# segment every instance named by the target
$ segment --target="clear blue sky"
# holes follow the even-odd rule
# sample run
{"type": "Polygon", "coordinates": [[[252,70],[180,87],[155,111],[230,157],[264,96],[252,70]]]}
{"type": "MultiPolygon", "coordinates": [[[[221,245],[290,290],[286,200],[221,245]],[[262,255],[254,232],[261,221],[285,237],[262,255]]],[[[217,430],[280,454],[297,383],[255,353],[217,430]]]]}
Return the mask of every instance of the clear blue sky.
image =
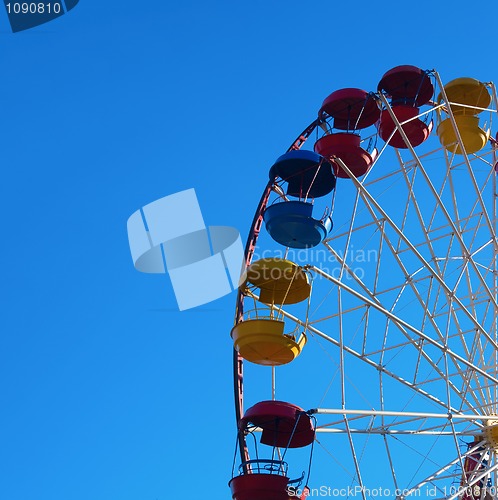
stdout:
{"type": "Polygon", "coordinates": [[[245,237],[270,165],[314,117],[322,101],[331,91],[348,86],[374,90],[381,74],[400,63],[438,69],[446,81],[461,76],[498,81],[498,72],[491,54],[494,36],[481,12],[463,12],[452,2],[421,2],[404,6],[399,2],[261,1],[175,2],[160,0],[82,0],[74,10],[51,23],[12,35],[5,14],[0,10],[1,123],[0,156],[1,167],[0,200],[2,210],[0,352],[0,500],[164,500],[170,497],[227,499],[235,435],[232,393],[231,339],[235,294],[192,311],[178,312],[168,277],[144,275],[134,270],[128,248],[125,220],[138,208],[167,194],[195,187],[207,224],[236,226],[245,237]]]}

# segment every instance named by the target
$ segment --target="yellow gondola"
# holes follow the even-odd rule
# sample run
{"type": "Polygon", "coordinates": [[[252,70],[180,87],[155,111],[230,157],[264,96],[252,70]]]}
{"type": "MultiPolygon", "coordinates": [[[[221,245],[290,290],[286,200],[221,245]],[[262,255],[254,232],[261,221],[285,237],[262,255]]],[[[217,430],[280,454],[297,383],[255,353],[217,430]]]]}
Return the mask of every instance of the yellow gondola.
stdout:
{"type": "Polygon", "coordinates": [[[288,260],[275,258],[268,258],[259,260],[253,263],[247,271],[247,282],[260,290],[259,301],[268,304],[293,304],[301,302],[307,299],[310,295],[311,287],[307,273],[300,267],[288,260]]]}
{"type": "MultiPolygon", "coordinates": [[[[463,150],[458,140],[458,136],[451,118],[442,119],[437,128],[437,134],[443,147],[452,153],[461,154],[471,154],[483,149],[489,139],[490,131],[489,127],[483,128],[479,127],[479,114],[491,104],[491,96],[485,84],[475,79],[466,77],[456,79],[445,85],[444,90],[460,136],[463,144],[463,150]]],[[[443,102],[443,92],[438,97],[438,103],[443,102]]]]}
{"type": "Polygon", "coordinates": [[[310,298],[311,288],[308,275],[300,266],[288,260],[275,258],[257,260],[247,270],[246,290],[249,292],[259,288],[259,301],[261,305],[254,310],[247,313],[245,319],[234,326],[231,333],[235,348],[245,360],[257,364],[271,366],[277,366],[291,362],[300,354],[307,340],[306,336],[302,328],[297,327],[293,333],[284,334],[285,324],[280,314],[280,306],[286,304],[297,304],[310,298]]]}
{"type": "Polygon", "coordinates": [[[234,342],[235,347],[243,358],[253,363],[262,365],[275,366],[289,363],[295,359],[301,352],[306,342],[306,336],[303,332],[298,339],[292,335],[288,335],[284,334],[285,321],[269,318],[264,319],[254,319],[243,321],[234,327],[231,334],[234,342]]]}

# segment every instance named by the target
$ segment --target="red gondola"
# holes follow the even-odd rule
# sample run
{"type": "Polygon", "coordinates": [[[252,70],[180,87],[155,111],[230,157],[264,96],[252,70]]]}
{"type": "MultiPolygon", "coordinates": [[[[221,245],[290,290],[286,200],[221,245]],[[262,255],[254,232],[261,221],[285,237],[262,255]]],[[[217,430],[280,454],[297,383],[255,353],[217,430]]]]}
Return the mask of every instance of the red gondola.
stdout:
{"type": "Polygon", "coordinates": [[[277,447],[284,450],[280,459],[259,459],[244,461],[239,467],[239,475],[233,477],[229,483],[233,500],[284,500],[297,499],[304,500],[308,495],[309,490],[307,486],[300,488],[305,476],[304,471],[298,479],[291,480],[288,475],[288,464],[283,460],[289,448],[300,448],[313,444],[315,432],[310,415],[301,408],[289,403],[278,401],[262,401],[248,409],[239,423],[239,433],[246,434],[256,428],[262,429],[260,444],[273,446],[272,458],[277,447]]]}
{"type": "Polygon", "coordinates": [[[250,424],[262,429],[262,433],[260,442],[266,445],[285,448],[297,448],[307,446],[313,442],[314,436],[314,430],[310,418],[302,409],[295,405],[289,403],[278,401],[262,401],[248,409],[239,424],[239,430],[243,430],[250,424]]]}
{"type": "Polygon", "coordinates": [[[348,174],[335,159],[340,159],[354,176],[358,177],[365,174],[374,162],[378,152],[375,148],[370,151],[361,147],[361,138],[358,132],[376,123],[380,117],[380,109],[374,96],[361,89],[353,88],[346,88],[334,92],[325,99],[319,111],[319,118],[324,126],[342,131],[333,134],[330,130],[316,142],[314,148],[317,153],[330,160],[334,167],[335,174],[339,177],[350,178],[348,174]]]}
{"type": "Polygon", "coordinates": [[[394,68],[385,73],[378,85],[378,91],[383,92],[391,99],[390,108],[382,111],[378,125],[379,136],[392,147],[401,148],[409,148],[398,128],[399,123],[411,146],[416,147],[428,138],[433,128],[433,120],[419,118],[420,112],[419,108],[430,101],[434,92],[434,87],[429,76],[428,72],[414,66],[405,65],[394,68]]]}

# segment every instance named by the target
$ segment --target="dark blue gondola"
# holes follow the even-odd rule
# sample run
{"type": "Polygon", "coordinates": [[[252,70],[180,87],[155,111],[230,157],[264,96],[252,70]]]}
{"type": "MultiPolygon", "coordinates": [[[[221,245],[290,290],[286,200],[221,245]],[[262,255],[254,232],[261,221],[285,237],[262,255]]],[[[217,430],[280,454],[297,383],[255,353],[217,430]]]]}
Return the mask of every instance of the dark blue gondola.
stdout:
{"type": "Polygon", "coordinates": [[[328,234],[332,227],[332,219],[327,213],[320,219],[313,217],[314,204],[307,200],[324,196],[332,192],[336,185],[336,178],[332,171],[332,165],[320,155],[311,151],[301,150],[294,150],[280,156],[270,170],[270,175],[272,179],[280,178],[287,183],[286,195],[300,199],[296,200],[286,200],[277,202],[269,206],[264,213],[264,219],[267,231],[273,239],[284,246],[301,249],[313,247],[319,244],[328,234]]]}
{"type": "Polygon", "coordinates": [[[288,183],[287,190],[287,195],[301,198],[305,197],[312,198],[316,198],[324,196],[330,193],[335,189],[336,183],[336,179],[333,173],[330,163],[320,155],[312,151],[304,150],[293,150],[279,157],[270,170],[270,178],[273,179],[279,177],[288,183]]]}

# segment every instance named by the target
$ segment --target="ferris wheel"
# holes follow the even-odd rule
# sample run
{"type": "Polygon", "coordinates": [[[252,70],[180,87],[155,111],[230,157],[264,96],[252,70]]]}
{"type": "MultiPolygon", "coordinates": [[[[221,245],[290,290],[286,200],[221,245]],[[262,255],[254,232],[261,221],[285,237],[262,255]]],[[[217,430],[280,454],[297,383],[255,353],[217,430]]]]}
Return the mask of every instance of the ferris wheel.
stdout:
{"type": "Polygon", "coordinates": [[[496,142],[491,133],[498,102],[494,84],[466,77],[443,83],[437,71],[399,65],[383,75],[374,93],[357,88],[337,89],[324,100],[317,117],[282,156],[273,162],[246,244],[246,280],[239,292],[234,329],[234,389],[237,420],[237,444],[230,488],[234,500],[284,500],[309,497],[374,498],[381,496],[400,498],[490,499],[498,496],[498,307],[496,142]]]}

